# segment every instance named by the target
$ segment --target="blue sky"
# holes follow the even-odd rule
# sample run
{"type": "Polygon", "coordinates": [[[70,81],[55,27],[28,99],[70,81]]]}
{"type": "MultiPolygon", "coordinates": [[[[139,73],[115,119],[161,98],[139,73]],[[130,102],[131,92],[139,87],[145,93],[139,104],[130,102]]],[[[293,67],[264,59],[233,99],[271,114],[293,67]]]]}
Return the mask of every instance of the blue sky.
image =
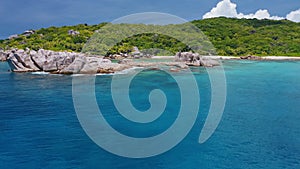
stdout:
{"type": "MultiPolygon", "coordinates": [[[[188,20],[202,19],[203,15],[208,12],[222,0],[0,0],[0,39],[5,38],[12,34],[22,33],[24,30],[31,29],[37,29],[42,27],[70,25],[81,23],[95,24],[106,21],[110,21],[129,14],[141,12],[161,12],[173,14],[188,20]]],[[[300,0],[230,0],[237,5],[237,10],[242,13],[254,13],[260,9],[267,9],[272,16],[274,15],[284,17],[290,12],[300,8],[300,0]]]]}

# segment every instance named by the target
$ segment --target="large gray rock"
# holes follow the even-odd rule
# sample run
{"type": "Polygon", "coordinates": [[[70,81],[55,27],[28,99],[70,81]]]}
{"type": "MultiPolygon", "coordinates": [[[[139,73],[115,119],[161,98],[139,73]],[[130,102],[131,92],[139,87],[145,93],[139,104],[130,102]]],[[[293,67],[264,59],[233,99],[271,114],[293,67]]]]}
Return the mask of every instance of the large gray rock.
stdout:
{"type": "Polygon", "coordinates": [[[13,50],[9,52],[8,62],[10,67],[12,71],[17,72],[45,71],[46,72],[66,74],[78,74],[76,73],[93,74],[98,72],[102,72],[111,73],[117,71],[122,70],[128,67],[128,65],[122,65],[115,63],[111,63],[111,60],[105,59],[98,57],[88,57],[83,54],[67,52],[57,52],[41,49],[37,51],[27,49],[25,50],[13,50]]]}
{"type": "Polygon", "coordinates": [[[52,60],[48,60],[44,62],[43,67],[43,71],[47,72],[51,72],[58,71],[58,67],[57,62],[56,62],[52,60]]]}
{"type": "Polygon", "coordinates": [[[12,71],[18,72],[37,71],[44,71],[49,72],[56,73],[63,69],[64,69],[74,62],[75,58],[78,57],[86,57],[82,54],[67,52],[56,52],[48,50],[41,49],[37,51],[27,49],[25,50],[15,50],[7,51],[8,53],[8,62],[10,66],[12,71]]]}
{"type": "Polygon", "coordinates": [[[71,64],[67,67],[61,70],[59,73],[64,74],[87,74],[106,73],[113,73],[117,71],[123,70],[129,66],[125,66],[115,63],[111,63],[111,61],[107,59],[103,59],[98,57],[76,57],[73,63],[71,64]]]}
{"type": "Polygon", "coordinates": [[[39,71],[40,69],[35,65],[30,56],[30,54],[23,50],[13,50],[9,55],[9,56],[7,59],[7,60],[12,71],[17,72],[22,72],[35,71],[39,71]]]}
{"type": "Polygon", "coordinates": [[[25,54],[27,55],[23,55],[25,56],[23,60],[27,68],[33,69],[31,70],[33,71],[38,71],[42,70],[38,68],[35,64],[31,58],[29,54],[25,54]]]}
{"type": "Polygon", "coordinates": [[[37,52],[35,51],[30,51],[30,56],[35,65],[41,70],[43,70],[44,64],[45,64],[47,60],[45,55],[37,52]]]}
{"type": "Polygon", "coordinates": [[[76,74],[80,73],[80,72],[84,66],[87,61],[86,62],[86,58],[82,57],[77,57],[70,65],[65,68],[59,71],[61,72],[58,73],[63,74],[76,74]]]}
{"type": "Polygon", "coordinates": [[[8,58],[8,60],[7,60],[10,67],[12,71],[17,72],[25,72],[32,71],[31,69],[25,66],[24,61],[23,63],[21,59],[20,61],[20,57],[17,54],[13,53],[11,53],[8,58]]]}
{"type": "Polygon", "coordinates": [[[119,71],[126,69],[131,67],[127,65],[123,65],[116,63],[111,63],[111,61],[107,59],[104,59],[96,57],[86,57],[86,61],[79,73],[83,74],[87,74],[104,73],[114,73],[118,71],[119,71]]]}
{"type": "MultiPolygon", "coordinates": [[[[87,74],[93,74],[97,73],[98,69],[103,62],[102,63],[103,59],[95,57],[86,57],[86,61],[83,67],[80,71],[80,73],[87,74]]],[[[104,63],[104,64],[108,64],[106,63],[104,63]]],[[[111,63],[110,61],[109,63],[111,63]]]]}

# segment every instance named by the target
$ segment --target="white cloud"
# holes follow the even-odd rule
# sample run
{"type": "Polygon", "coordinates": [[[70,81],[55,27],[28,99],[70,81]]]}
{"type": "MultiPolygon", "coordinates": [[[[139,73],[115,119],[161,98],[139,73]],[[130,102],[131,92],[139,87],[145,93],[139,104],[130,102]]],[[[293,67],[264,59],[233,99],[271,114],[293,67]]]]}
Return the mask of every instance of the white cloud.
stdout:
{"type": "Polygon", "coordinates": [[[269,12],[267,11],[269,10],[263,10],[262,9],[258,10],[255,14],[249,14],[245,15],[242,13],[238,14],[237,18],[241,18],[252,19],[254,18],[259,19],[264,19],[279,20],[285,19],[285,18],[277,16],[271,16],[269,12]]]}
{"type": "Polygon", "coordinates": [[[287,14],[286,18],[291,21],[296,22],[300,22],[300,9],[298,9],[298,10],[290,12],[291,13],[287,14]]]}
{"type": "Polygon", "coordinates": [[[213,8],[210,12],[206,13],[203,17],[204,19],[207,18],[222,17],[220,16],[229,17],[237,17],[238,14],[237,13],[236,7],[237,5],[233,3],[232,4],[230,0],[224,0],[220,2],[219,2],[216,7],[213,8]]]}
{"type": "Polygon", "coordinates": [[[264,10],[260,9],[254,14],[248,14],[238,13],[236,7],[238,6],[234,3],[233,3],[229,0],[222,0],[222,1],[218,3],[216,7],[213,8],[210,12],[206,13],[203,17],[203,19],[210,18],[219,17],[221,16],[235,18],[241,18],[254,19],[252,18],[261,19],[267,19],[278,20],[285,19],[285,18],[277,16],[271,16],[267,9],[264,10]]]}

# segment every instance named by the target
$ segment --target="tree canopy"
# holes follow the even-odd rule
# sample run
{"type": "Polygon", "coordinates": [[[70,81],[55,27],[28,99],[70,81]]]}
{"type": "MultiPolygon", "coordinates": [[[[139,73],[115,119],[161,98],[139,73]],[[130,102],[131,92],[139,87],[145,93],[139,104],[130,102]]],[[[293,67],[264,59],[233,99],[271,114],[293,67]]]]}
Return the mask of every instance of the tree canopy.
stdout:
{"type": "MultiPolygon", "coordinates": [[[[300,23],[296,23],[286,20],[281,20],[277,21],[271,20],[243,19],[226,18],[221,17],[201,20],[197,20],[190,22],[202,31],[203,33],[184,31],[183,26],[173,25],[160,26],[139,24],[133,25],[118,25],[115,29],[116,32],[122,28],[127,27],[128,31],[153,29],[162,31],[164,35],[159,32],[150,33],[152,32],[137,34],[129,37],[125,37],[119,42],[114,41],[115,37],[111,37],[112,42],[116,43],[113,47],[109,48],[107,54],[122,53],[130,52],[135,45],[141,50],[149,50],[153,52],[157,55],[165,55],[167,50],[170,54],[174,54],[179,51],[188,51],[193,50],[192,46],[182,42],[182,39],[192,42],[201,39],[200,47],[204,54],[215,54],[227,56],[255,55],[262,56],[272,55],[277,56],[300,56],[300,23]],[[172,32],[175,36],[168,36],[167,32],[172,32]]],[[[28,48],[36,50],[40,48],[57,51],[69,51],[82,52],[80,51],[92,52],[102,48],[106,48],[108,46],[101,46],[101,43],[86,43],[97,39],[101,38],[102,28],[110,24],[104,23],[93,25],[82,24],[74,26],[52,27],[36,30],[34,34],[28,35],[20,35],[14,38],[4,40],[0,40],[0,48],[6,49],[13,48],[19,48],[23,49],[28,48]],[[73,30],[79,33],[70,34],[70,30],[73,30]],[[94,45],[84,45],[86,44],[96,44],[94,45]]]]}

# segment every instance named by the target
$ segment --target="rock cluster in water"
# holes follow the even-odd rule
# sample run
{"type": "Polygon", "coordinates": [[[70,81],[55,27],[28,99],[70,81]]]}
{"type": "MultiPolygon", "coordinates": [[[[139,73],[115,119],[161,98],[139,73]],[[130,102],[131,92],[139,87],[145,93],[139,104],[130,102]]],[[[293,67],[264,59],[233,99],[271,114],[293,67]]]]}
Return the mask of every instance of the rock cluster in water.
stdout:
{"type": "Polygon", "coordinates": [[[56,52],[48,50],[41,49],[37,51],[31,50],[12,50],[6,52],[7,61],[10,67],[13,72],[34,72],[41,71],[53,73],[58,74],[83,74],[106,73],[112,73],[126,69],[130,67],[130,66],[123,64],[113,63],[109,60],[101,57],[96,57],[86,56],[85,54],[70,52],[56,52]]]}
{"type": "Polygon", "coordinates": [[[160,66],[166,66],[170,67],[170,71],[180,71],[181,69],[185,69],[189,66],[214,66],[219,65],[219,61],[208,59],[203,59],[200,55],[192,53],[186,52],[177,54],[175,62],[143,62],[141,61],[137,62],[130,59],[126,59],[122,60],[118,63],[112,63],[111,60],[96,56],[89,56],[85,54],[80,53],[68,52],[56,52],[48,50],[41,49],[37,51],[33,50],[26,49],[26,50],[15,49],[3,52],[5,51],[0,51],[0,60],[7,61],[10,67],[13,72],[40,72],[38,71],[49,72],[55,74],[85,74],[108,73],[113,73],[134,67],[149,67],[154,69],[160,66]]]}
{"type": "Polygon", "coordinates": [[[175,61],[185,62],[188,66],[201,66],[208,67],[219,66],[220,64],[220,62],[219,61],[207,58],[205,58],[201,56],[197,53],[187,52],[178,52],[175,57],[175,61]]]}

